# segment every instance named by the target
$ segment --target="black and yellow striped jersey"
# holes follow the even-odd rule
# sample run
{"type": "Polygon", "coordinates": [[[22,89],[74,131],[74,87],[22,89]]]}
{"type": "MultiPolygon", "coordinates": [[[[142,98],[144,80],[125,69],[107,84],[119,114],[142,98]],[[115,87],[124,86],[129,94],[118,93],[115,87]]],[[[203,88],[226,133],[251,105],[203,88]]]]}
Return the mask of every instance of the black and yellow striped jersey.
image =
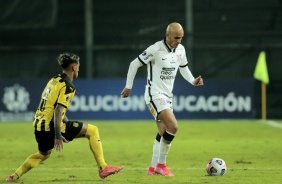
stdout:
{"type": "MultiPolygon", "coordinates": [[[[76,90],[72,82],[68,76],[66,74],[62,73],[57,75],[50,80],[49,81],[46,86],[41,96],[41,99],[38,107],[34,117],[34,121],[33,124],[34,128],[38,131],[49,131],[54,130],[54,120],[53,116],[54,114],[54,110],[57,104],[59,104],[65,107],[64,112],[63,110],[62,120],[64,119],[66,112],[67,109],[71,101],[75,94],[76,90]]],[[[61,131],[64,132],[65,130],[65,123],[64,125],[62,121],[61,124],[61,131]]]]}

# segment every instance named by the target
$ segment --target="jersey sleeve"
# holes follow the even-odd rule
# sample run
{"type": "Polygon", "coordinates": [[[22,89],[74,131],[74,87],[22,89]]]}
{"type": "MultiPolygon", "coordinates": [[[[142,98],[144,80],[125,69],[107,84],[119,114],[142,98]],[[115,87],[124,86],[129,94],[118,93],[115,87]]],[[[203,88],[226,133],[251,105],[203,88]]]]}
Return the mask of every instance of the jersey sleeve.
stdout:
{"type": "Polygon", "coordinates": [[[146,65],[151,61],[155,58],[154,57],[156,50],[155,45],[152,45],[150,46],[138,56],[138,60],[144,65],[146,65]]]}
{"type": "Polygon", "coordinates": [[[188,61],[186,55],[185,49],[183,46],[182,50],[183,48],[182,62],[180,63],[179,70],[184,79],[190,83],[193,84],[194,78],[194,77],[191,72],[188,66],[188,61]]]}
{"type": "Polygon", "coordinates": [[[182,62],[180,63],[180,67],[183,67],[188,66],[188,61],[186,56],[186,52],[184,47],[182,47],[182,62]]]}
{"type": "Polygon", "coordinates": [[[143,65],[138,58],[137,58],[133,60],[130,64],[127,75],[126,86],[124,86],[128,89],[132,89],[134,79],[136,74],[139,67],[143,66],[143,65]]]}
{"type": "Polygon", "coordinates": [[[71,100],[70,93],[70,88],[66,86],[65,86],[61,88],[59,94],[58,100],[57,103],[62,105],[67,108],[70,100],[71,100]]]}
{"type": "Polygon", "coordinates": [[[184,66],[186,67],[180,67],[179,70],[184,79],[188,81],[189,83],[193,84],[194,78],[194,77],[188,67],[189,66],[184,66]]]}
{"type": "Polygon", "coordinates": [[[152,61],[154,57],[155,51],[156,50],[154,45],[151,45],[135,59],[130,63],[129,69],[127,75],[126,86],[124,86],[128,89],[132,89],[133,85],[133,82],[137,72],[138,68],[142,66],[146,65],[151,61],[152,61]]]}

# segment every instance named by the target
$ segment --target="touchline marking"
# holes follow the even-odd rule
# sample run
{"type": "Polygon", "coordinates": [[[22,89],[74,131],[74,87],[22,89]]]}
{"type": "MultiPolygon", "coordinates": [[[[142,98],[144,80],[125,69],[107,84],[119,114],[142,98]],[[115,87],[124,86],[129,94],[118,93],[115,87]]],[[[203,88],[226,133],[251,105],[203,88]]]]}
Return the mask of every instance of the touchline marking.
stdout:
{"type": "Polygon", "coordinates": [[[274,121],[267,120],[266,123],[268,125],[278,128],[282,128],[282,124],[280,123],[278,123],[274,121]]]}

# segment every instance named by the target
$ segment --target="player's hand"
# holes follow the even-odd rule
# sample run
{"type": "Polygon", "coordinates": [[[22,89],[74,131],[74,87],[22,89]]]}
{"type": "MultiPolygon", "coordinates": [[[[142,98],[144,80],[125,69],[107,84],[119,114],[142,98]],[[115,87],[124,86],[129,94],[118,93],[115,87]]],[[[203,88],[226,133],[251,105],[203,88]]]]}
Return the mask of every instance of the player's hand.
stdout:
{"type": "Polygon", "coordinates": [[[59,151],[63,150],[63,139],[55,139],[54,148],[55,150],[59,152],[59,151]]]}
{"type": "Polygon", "coordinates": [[[123,98],[126,98],[130,95],[131,89],[126,88],[125,87],[121,93],[121,97],[123,98]]]}
{"type": "Polygon", "coordinates": [[[201,76],[198,76],[198,77],[194,79],[193,84],[195,86],[203,86],[204,85],[203,80],[201,76]]]}

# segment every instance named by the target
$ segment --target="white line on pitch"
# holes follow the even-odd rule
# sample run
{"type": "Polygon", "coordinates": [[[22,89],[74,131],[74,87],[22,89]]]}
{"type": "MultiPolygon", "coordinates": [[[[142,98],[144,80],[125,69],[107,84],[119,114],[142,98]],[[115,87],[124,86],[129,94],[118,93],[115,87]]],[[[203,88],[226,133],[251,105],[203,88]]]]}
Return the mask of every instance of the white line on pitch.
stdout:
{"type": "Polygon", "coordinates": [[[266,124],[277,128],[282,128],[282,124],[274,121],[268,120],[267,119],[266,124]]]}

